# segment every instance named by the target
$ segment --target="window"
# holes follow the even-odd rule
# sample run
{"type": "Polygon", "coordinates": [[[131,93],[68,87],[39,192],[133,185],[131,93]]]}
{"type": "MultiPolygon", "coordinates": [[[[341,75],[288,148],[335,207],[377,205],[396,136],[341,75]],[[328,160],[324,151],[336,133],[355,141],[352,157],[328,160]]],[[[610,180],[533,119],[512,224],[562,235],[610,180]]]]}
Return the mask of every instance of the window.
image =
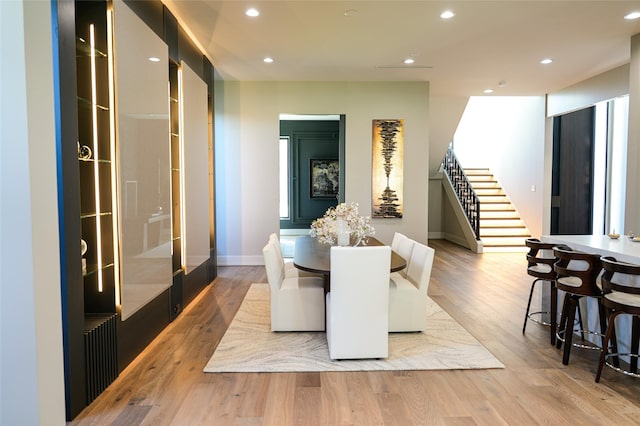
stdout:
{"type": "Polygon", "coordinates": [[[626,185],[626,163],[628,108],[628,95],[596,104],[595,132],[594,177],[593,233],[598,235],[611,232],[625,233],[624,220],[626,185]]]}
{"type": "Polygon", "coordinates": [[[289,138],[281,138],[279,142],[279,172],[280,194],[279,204],[280,218],[285,219],[289,218],[289,138]]]}

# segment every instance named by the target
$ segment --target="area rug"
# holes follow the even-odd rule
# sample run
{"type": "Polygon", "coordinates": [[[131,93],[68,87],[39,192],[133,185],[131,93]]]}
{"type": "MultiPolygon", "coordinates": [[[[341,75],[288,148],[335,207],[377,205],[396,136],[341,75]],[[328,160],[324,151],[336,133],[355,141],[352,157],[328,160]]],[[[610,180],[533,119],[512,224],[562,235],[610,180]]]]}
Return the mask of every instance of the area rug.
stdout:
{"type": "Polygon", "coordinates": [[[389,337],[389,358],[382,360],[348,360],[332,361],[329,356],[325,332],[270,332],[270,293],[268,284],[252,284],[239,310],[203,371],[208,372],[307,372],[330,371],[427,370],[504,368],[503,364],[431,299],[429,299],[427,329],[419,333],[391,333],[389,337]]]}

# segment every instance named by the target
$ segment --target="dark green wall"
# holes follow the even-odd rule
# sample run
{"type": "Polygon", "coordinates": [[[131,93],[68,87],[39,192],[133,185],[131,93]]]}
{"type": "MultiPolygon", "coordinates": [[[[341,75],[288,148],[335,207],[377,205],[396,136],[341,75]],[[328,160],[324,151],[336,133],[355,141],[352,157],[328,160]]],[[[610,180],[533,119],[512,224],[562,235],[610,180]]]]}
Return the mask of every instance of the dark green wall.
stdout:
{"type": "Polygon", "coordinates": [[[281,120],[280,125],[280,136],[289,138],[290,165],[290,181],[289,186],[290,198],[289,202],[290,208],[290,219],[280,221],[282,229],[302,229],[310,227],[312,221],[321,216],[331,206],[335,206],[338,202],[336,198],[311,198],[311,189],[310,166],[312,158],[322,160],[331,159],[340,160],[339,151],[339,121],[313,121],[281,120]]]}

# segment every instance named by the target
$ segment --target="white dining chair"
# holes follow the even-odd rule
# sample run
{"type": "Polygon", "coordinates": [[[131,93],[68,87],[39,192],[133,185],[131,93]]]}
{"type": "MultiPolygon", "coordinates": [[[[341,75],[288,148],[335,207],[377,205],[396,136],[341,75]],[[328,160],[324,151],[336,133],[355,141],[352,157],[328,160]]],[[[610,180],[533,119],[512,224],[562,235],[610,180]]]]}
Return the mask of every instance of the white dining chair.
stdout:
{"type": "Polygon", "coordinates": [[[415,242],[414,240],[399,232],[395,232],[394,235],[391,246],[392,250],[402,257],[407,263],[407,267],[400,271],[394,272],[390,275],[393,277],[397,276],[400,277],[406,277],[407,271],[408,270],[411,257],[412,250],[415,242]]]}
{"type": "Polygon", "coordinates": [[[325,327],[325,312],[323,279],[316,277],[284,277],[284,267],[278,256],[276,245],[270,240],[263,249],[263,254],[267,277],[270,286],[271,331],[323,331],[325,327]]]}
{"type": "Polygon", "coordinates": [[[415,332],[422,331],[426,328],[427,320],[427,294],[435,252],[434,249],[418,242],[414,242],[407,272],[406,277],[392,276],[389,282],[389,332],[415,332]]]}
{"type": "Polygon", "coordinates": [[[331,359],[353,359],[386,358],[388,354],[388,306],[391,248],[387,246],[370,246],[366,247],[331,247],[331,287],[326,297],[327,315],[327,342],[331,359]]]}
{"type": "Polygon", "coordinates": [[[284,259],[281,248],[280,241],[276,233],[271,233],[269,239],[270,242],[273,242],[279,260],[282,264],[284,268],[284,274],[286,278],[291,277],[318,277],[322,278],[322,276],[314,273],[301,270],[295,267],[292,261],[288,261],[284,259]]]}

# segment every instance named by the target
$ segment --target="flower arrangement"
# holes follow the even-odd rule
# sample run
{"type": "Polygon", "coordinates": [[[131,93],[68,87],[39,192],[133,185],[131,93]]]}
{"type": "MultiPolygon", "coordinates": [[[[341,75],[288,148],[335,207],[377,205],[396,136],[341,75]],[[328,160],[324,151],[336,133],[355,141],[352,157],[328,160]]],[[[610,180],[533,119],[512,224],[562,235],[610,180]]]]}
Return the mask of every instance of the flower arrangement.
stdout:
{"type": "Polygon", "coordinates": [[[371,224],[371,217],[360,216],[358,209],[358,203],[341,203],[334,207],[330,207],[326,212],[323,217],[317,219],[312,222],[310,236],[318,238],[321,243],[336,244],[338,239],[339,221],[342,220],[347,225],[349,234],[355,241],[356,246],[365,236],[374,235],[375,230],[371,224]]]}

